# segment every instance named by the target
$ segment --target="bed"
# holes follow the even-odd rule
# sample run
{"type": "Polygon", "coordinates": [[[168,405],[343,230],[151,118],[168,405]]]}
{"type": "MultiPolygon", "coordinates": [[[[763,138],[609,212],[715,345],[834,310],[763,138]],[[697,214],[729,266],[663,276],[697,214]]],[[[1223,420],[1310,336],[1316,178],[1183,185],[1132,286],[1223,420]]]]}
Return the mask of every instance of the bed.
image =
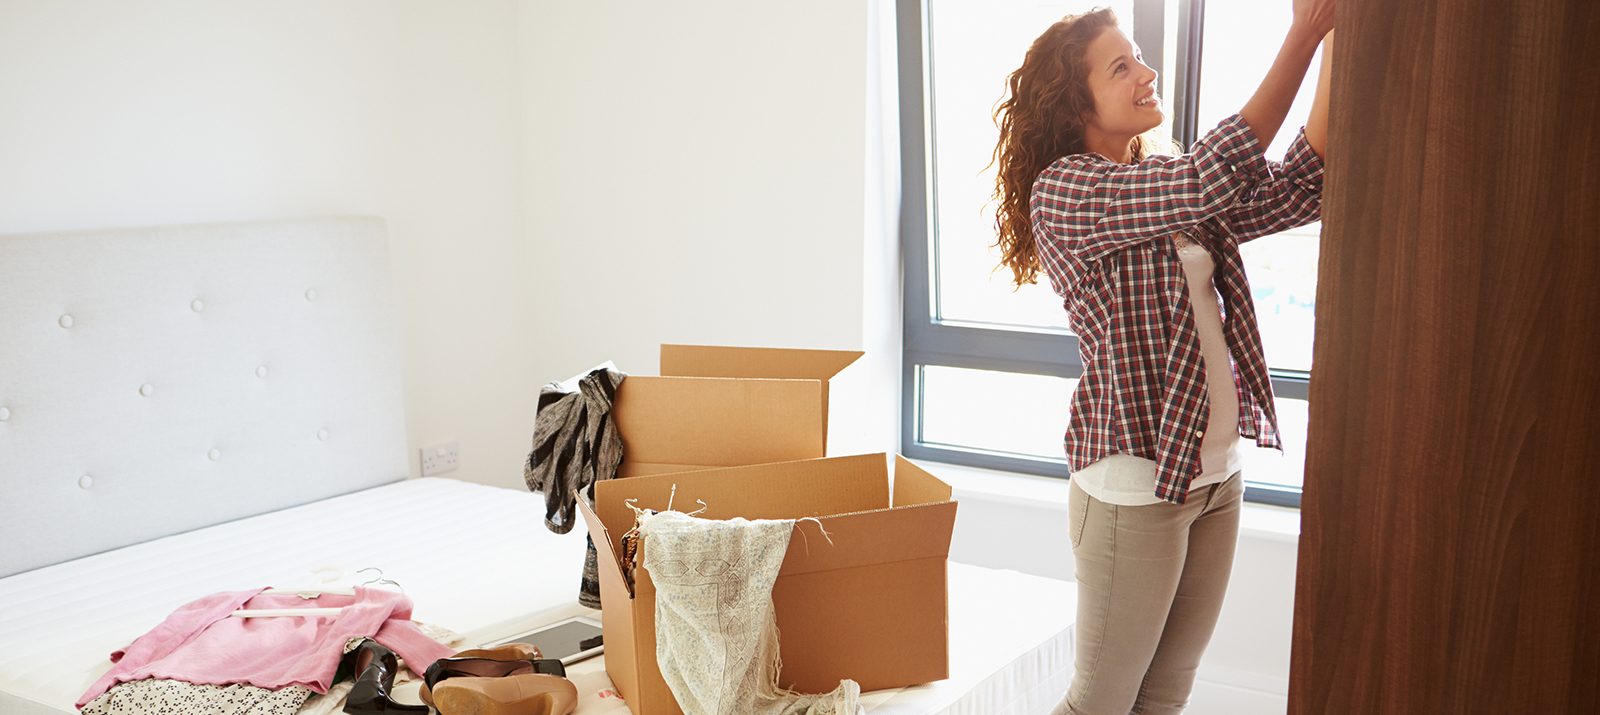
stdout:
{"type": "MultiPolygon", "coordinates": [[[[406,441],[383,221],[368,217],[0,237],[0,715],[73,713],[72,702],[110,665],[106,657],[192,598],[222,590],[388,579],[414,600],[416,620],[455,631],[467,646],[490,642],[588,611],[575,601],[585,542],[580,531],[556,536],[542,527],[543,498],[530,493],[438,478],[407,479],[406,441]]],[[[1071,674],[1073,588],[1066,582],[951,563],[950,568],[951,679],[920,686],[866,694],[864,704],[873,715],[924,713],[1025,714],[1046,712],[1065,689],[1071,674]]],[[[582,696],[579,715],[626,713],[596,657],[569,671],[582,696]]]]}

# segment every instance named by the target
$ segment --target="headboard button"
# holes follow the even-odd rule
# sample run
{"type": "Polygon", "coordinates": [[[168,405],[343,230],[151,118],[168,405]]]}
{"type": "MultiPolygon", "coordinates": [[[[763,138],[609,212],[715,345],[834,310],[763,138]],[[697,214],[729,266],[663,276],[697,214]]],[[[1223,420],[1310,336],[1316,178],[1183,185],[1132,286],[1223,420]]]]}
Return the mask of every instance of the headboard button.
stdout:
{"type": "Polygon", "coordinates": [[[58,320],[58,324],[63,328],[70,329],[74,323],[74,319],[72,315],[68,314],[63,314],[58,320]]]}
{"type": "Polygon", "coordinates": [[[255,375],[259,378],[263,379],[267,377],[268,373],[268,368],[264,365],[259,365],[255,370],[255,375]]]}
{"type": "Polygon", "coordinates": [[[329,438],[329,431],[326,429],[322,429],[317,432],[317,438],[321,441],[327,441],[329,438]]]}
{"type": "Polygon", "coordinates": [[[92,476],[88,474],[83,474],[78,481],[78,485],[81,489],[88,490],[92,488],[94,483],[94,480],[92,476]]]}
{"type": "Polygon", "coordinates": [[[205,308],[205,304],[203,300],[197,298],[191,302],[190,306],[192,311],[198,313],[202,312],[205,308]]]}
{"type": "Polygon", "coordinates": [[[221,454],[220,450],[216,449],[210,449],[207,455],[210,461],[215,462],[220,460],[221,454]]]}
{"type": "Polygon", "coordinates": [[[0,422],[8,421],[11,415],[9,408],[4,407],[0,407],[0,422]]]}
{"type": "Polygon", "coordinates": [[[305,298],[308,302],[312,302],[316,301],[318,297],[318,291],[314,288],[308,288],[305,293],[305,298]]]}
{"type": "Polygon", "coordinates": [[[141,396],[148,397],[152,395],[154,391],[153,385],[147,383],[142,385],[139,389],[139,393],[141,396]]]}

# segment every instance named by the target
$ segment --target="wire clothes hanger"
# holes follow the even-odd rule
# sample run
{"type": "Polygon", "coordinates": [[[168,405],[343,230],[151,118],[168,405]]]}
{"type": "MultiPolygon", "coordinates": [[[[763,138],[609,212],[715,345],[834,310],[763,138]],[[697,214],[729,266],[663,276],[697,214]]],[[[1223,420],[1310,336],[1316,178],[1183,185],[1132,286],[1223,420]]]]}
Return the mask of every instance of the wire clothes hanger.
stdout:
{"type": "Polygon", "coordinates": [[[377,576],[362,583],[361,586],[376,585],[381,586],[386,584],[395,586],[404,594],[404,588],[398,582],[385,577],[382,569],[377,567],[366,567],[356,571],[357,574],[368,571],[377,571],[377,576]]]}
{"type": "MultiPolygon", "coordinates": [[[[229,614],[233,617],[247,618],[292,616],[290,617],[317,617],[336,616],[344,612],[342,607],[324,608],[252,609],[240,609],[229,614]]],[[[262,591],[261,595],[296,595],[308,600],[324,595],[355,595],[355,587],[312,587],[308,588],[273,588],[262,591]]],[[[363,586],[374,585],[392,585],[404,592],[403,586],[396,581],[385,577],[383,570],[377,567],[366,567],[355,571],[359,574],[368,571],[377,571],[376,576],[359,585],[363,586]]]]}

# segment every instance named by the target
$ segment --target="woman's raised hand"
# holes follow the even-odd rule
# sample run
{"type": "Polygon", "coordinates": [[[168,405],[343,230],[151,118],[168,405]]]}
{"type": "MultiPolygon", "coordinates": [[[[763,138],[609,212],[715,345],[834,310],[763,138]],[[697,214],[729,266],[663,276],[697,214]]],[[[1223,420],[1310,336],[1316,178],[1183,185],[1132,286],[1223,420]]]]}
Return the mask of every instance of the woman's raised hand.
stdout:
{"type": "Polygon", "coordinates": [[[1337,0],[1293,0],[1293,21],[1277,56],[1258,89],[1240,111],[1262,148],[1269,146],[1277,134],[1298,91],[1318,45],[1327,34],[1332,31],[1337,0]]]}
{"type": "Polygon", "coordinates": [[[1310,34],[1319,40],[1333,30],[1335,11],[1337,0],[1293,0],[1293,24],[1310,34]]]}

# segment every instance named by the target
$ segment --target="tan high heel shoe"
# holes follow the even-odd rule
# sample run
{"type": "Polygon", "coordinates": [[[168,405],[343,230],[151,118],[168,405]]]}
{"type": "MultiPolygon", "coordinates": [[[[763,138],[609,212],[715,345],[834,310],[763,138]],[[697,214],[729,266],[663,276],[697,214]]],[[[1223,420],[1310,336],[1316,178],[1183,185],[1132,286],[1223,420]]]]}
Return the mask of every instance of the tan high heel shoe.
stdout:
{"type": "Polygon", "coordinates": [[[454,678],[439,683],[433,692],[434,704],[442,715],[570,715],[575,711],[578,700],[577,690],[571,681],[561,676],[542,674],[518,674],[499,678],[485,677],[470,677],[454,678]]]}
{"type": "MultiPolygon", "coordinates": [[[[427,671],[443,670],[447,671],[446,675],[455,675],[459,673],[450,672],[451,661],[460,659],[475,658],[502,661],[520,661],[524,662],[542,659],[542,654],[538,647],[529,643],[513,642],[491,648],[463,650],[446,659],[441,659],[428,667],[427,671]]],[[[434,705],[431,695],[428,679],[425,674],[424,682],[419,689],[420,700],[429,705],[434,705]]],[[[531,671],[533,666],[529,665],[527,670],[531,671]]]]}

